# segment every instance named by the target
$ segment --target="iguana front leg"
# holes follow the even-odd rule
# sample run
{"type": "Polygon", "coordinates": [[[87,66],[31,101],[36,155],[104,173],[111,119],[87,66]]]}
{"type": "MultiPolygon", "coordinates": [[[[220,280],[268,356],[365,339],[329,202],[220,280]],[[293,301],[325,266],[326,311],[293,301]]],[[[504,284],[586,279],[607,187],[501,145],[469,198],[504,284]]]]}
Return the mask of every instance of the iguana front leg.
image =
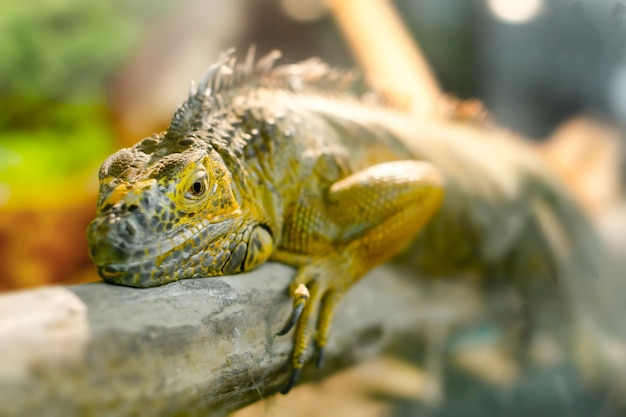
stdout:
{"type": "Polygon", "coordinates": [[[289,241],[271,257],[275,260],[297,266],[298,271],[290,287],[294,307],[290,318],[279,334],[285,334],[295,325],[295,340],[292,359],[292,375],[283,393],[288,392],[296,380],[306,361],[308,348],[313,338],[320,353],[326,344],[335,307],[346,290],[370,270],[389,259],[407,245],[423,227],[440,205],[443,195],[442,178],[429,163],[413,161],[398,161],[376,165],[355,173],[333,184],[322,197],[305,204],[294,216],[293,223],[298,241],[297,247],[310,249],[309,253],[289,251],[289,241]],[[324,244],[327,250],[319,250],[324,244]]]}

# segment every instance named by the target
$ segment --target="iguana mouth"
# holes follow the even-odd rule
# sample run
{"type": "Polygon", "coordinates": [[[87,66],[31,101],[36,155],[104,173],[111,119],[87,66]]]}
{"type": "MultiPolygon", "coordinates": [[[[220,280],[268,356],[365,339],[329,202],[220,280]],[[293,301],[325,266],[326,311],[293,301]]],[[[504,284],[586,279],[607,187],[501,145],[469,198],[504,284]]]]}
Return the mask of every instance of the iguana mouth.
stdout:
{"type": "Polygon", "coordinates": [[[233,219],[228,219],[214,224],[205,218],[196,224],[175,230],[167,237],[157,241],[146,242],[136,236],[144,237],[130,216],[111,223],[106,216],[101,216],[91,223],[88,230],[89,252],[102,279],[109,283],[137,287],[148,287],[161,285],[181,279],[221,275],[221,269],[230,257],[235,236],[231,236],[229,232],[232,228],[233,219]],[[130,235],[128,229],[133,230],[130,235]]]}

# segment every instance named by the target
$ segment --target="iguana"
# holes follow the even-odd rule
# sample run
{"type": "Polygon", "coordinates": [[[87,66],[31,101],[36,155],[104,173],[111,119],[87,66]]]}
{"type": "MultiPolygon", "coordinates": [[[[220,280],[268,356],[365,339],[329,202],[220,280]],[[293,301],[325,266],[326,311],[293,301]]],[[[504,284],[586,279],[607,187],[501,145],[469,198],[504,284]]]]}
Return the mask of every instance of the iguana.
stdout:
{"type": "MultiPolygon", "coordinates": [[[[105,282],[135,287],[157,286],[181,279],[234,274],[252,269],[271,259],[298,268],[290,288],[293,312],[279,335],[295,327],[291,377],[283,392],[290,390],[309,356],[308,347],[313,341],[320,352],[327,342],[334,309],[345,291],[371,269],[401,253],[424,277],[468,273],[508,280],[530,289],[534,282],[558,282],[596,273],[598,248],[590,224],[531,144],[501,130],[478,123],[428,120],[389,107],[368,94],[351,93],[352,74],[332,68],[314,58],[295,65],[275,66],[277,51],[255,62],[252,52],[240,63],[231,51],[207,71],[197,86],[192,83],[188,99],[177,110],[167,131],[154,135],[109,157],[101,166],[97,217],[88,227],[89,253],[105,282]]],[[[576,285],[567,292],[585,292],[576,285]]]]}

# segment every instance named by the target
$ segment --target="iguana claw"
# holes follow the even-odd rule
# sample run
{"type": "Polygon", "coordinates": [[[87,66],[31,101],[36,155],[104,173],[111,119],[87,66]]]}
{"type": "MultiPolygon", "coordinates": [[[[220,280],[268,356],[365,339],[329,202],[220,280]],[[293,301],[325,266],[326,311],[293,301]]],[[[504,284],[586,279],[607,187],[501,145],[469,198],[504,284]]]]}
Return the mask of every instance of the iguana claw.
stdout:
{"type": "Polygon", "coordinates": [[[294,386],[298,379],[301,371],[301,368],[293,368],[288,382],[286,386],[279,392],[284,395],[290,392],[291,388],[294,386]]]}
{"type": "MultiPolygon", "coordinates": [[[[285,387],[281,390],[281,394],[287,394],[296,383],[300,375],[302,368],[292,368],[291,374],[288,382],[285,387]]],[[[316,367],[319,369],[323,367],[324,361],[324,350],[323,346],[317,346],[317,354],[316,367]]]]}
{"type": "Polygon", "coordinates": [[[306,301],[304,301],[294,306],[290,315],[282,329],[277,332],[275,336],[281,336],[287,334],[293,327],[296,324],[300,317],[304,308],[306,301]]]}
{"type": "MultiPolygon", "coordinates": [[[[304,284],[299,284],[293,294],[293,308],[287,321],[280,331],[275,334],[278,336],[286,335],[298,322],[301,316],[305,306],[310,296],[309,290],[307,288],[304,284]]],[[[289,380],[286,386],[281,391],[282,394],[287,394],[295,384],[301,372],[301,368],[293,367],[291,373],[289,380]]]]}
{"type": "Polygon", "coordinates": [[[294,293],[293,304],[293,308],[287,321],[283,327],[275,335],[280,336],[287,334],[294,326],[297,323],[310,296],[309,292],[305,285],[300,284],[294,293]]]}
{"type": "Polygon", "coordinates": [[[316,366],[319,370],[320,369],[324,366],[324,347],[322,346],[317,346],[317,353],[316,366]]]}

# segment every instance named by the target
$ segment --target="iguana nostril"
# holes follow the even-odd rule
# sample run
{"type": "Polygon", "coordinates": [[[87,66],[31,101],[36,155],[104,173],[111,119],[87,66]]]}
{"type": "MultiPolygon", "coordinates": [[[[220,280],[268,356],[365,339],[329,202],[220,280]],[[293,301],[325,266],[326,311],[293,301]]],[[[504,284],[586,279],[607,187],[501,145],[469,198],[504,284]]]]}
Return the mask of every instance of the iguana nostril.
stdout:
{"type": "Polygon", "coordinates": [[[133,222],[127,221],[126,221],[124,226],[124,230],[128,236],[129,237],[132,239],[136,235],[137,231],[137,230],[134,224],[131,223],[133,222]]]}
{"type": "Polygon", "coordinates": [[[131,205],[126,209],[130,212],[135,212],[140,208],[137,205],[133,204],[131,205]]]}

